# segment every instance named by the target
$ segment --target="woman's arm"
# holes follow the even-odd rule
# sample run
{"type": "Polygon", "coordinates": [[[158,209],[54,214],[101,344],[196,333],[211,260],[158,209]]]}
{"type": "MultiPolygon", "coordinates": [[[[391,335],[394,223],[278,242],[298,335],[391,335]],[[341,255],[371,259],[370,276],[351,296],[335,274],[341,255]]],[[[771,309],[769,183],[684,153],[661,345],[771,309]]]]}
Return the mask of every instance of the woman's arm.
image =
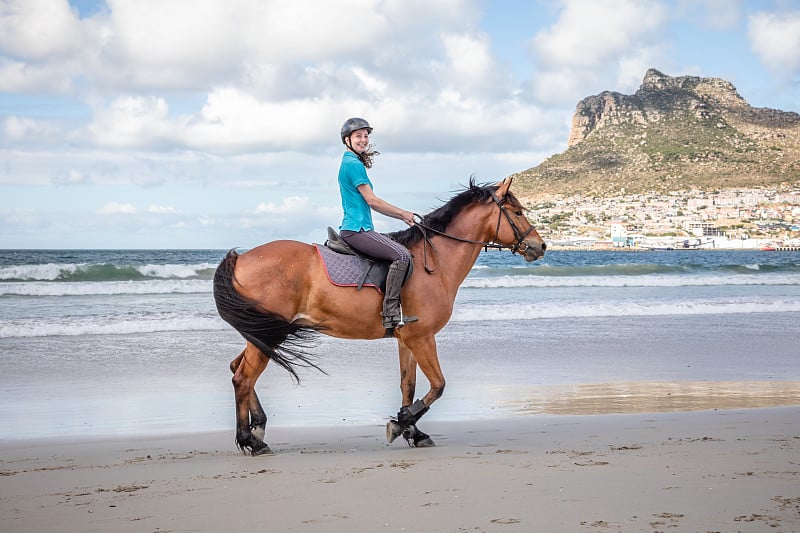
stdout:
{"type": "Polygon", "coordinates": [[[410,226],[414,225],[413,213],[397,207],[383,200],[376,195],[368,184],[363,184],[358,186],[358,190],[369,206],[376,211],[384,215],[401,220],[410,226]]]}

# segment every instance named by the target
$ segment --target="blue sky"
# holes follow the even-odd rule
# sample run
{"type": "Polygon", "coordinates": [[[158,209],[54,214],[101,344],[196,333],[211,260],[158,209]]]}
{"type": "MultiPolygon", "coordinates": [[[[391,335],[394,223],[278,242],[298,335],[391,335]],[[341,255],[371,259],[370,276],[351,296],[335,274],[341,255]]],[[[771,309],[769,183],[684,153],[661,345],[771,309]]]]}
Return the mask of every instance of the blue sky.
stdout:
{"type": "MultiPolygon", "coordinates": [[[[372,140],[381,153],[370,173],[378,195],[395,204],[422,214],[439,205],[474,174],[480,182],[495,181],[564,150],[575,105],[584,97],[607,90],[635,93],[648,67],[668,74],[719,77],[730,81],[751,105],[800,112],[800,0],[748,1],[726,0],[640,0],[487,1],[475,0],[169,0],[0,0],[0,248],[247,248],[276,238],[323,241],[325,226],[338,226],[341,214],[335,176],[342,150],[337,131],[347,116],[366,117],[375,128],[372,140]]],[[[402,223],[375,215],[380,231],[399,229],[402,223]]]]}

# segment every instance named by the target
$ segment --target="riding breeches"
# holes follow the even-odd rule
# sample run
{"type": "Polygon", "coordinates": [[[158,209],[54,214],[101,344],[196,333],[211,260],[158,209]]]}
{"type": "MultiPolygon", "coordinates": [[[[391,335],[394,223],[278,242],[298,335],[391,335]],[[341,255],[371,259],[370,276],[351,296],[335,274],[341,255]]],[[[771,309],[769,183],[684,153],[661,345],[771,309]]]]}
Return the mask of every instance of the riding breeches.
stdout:
{"type": "Polygon", "coordinates": [[[410,263],[412,259],[411,255],[407,248],[386,236],[373,230],[367,231],[354,232],[346,230],[342,230],[340,234],[343,240],[354,249],[371,257],[392,262],[397,261],[406,263],[410,263]]]}

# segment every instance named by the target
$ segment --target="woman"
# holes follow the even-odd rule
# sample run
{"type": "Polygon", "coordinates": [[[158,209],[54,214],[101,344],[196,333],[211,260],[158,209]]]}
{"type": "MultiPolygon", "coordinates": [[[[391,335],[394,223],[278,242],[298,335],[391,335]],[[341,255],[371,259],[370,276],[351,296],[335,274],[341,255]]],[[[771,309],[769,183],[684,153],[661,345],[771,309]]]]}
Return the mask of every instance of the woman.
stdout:
{"type": "Polygon", "coordinates": [[[384,235],[375,231],[372,218],[372,209],[384,215],[401,220],[410,226],[414,224],[413,213],[399,208],[377,197],[365,169],[372,167],[372,160],[379,152],[372,151],[369,142],[369,134],[373,131],[367,121],[361,118],[349,118],[341,127],[341,139],[347,149],[342,158],[338,176],[338,180],[344,214],[339,233],[345,242],[357,251],[378,259],[392,261],[388,274],[382,312],[383,326],[388,329],[400,327],[405,323],[416,321],[418,317],[402,316],[400,304],[400,291],[411,263],[411,256],[408,249],[384,235]]]}

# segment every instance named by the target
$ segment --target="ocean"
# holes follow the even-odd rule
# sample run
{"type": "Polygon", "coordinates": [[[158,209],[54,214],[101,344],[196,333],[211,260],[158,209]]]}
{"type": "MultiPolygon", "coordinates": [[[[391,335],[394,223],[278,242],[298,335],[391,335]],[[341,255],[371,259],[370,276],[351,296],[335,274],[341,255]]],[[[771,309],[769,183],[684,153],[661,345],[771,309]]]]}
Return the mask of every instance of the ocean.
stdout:
{"type": "MultiPolygon", "coordinates": [[[[445,393],[424,419],[426,428],[441,420],[580,411],[589,398],[597,413],[628,409],[691,409],[800,404],[800,252],[676,250],[668,251],[550,251],[544,259],[530,264],[507,252],[483,252],[459,292],[451,321],[437,337],[440,361],[448,384],[445,393]]],[[[0,440],[92,435],[153,434],[234,429],[234,405],[228,364],[245,345],[240,336],[217,316],[212,295],[212,276],[226,250],[0,250],[0,440]]],[[[396,344],[393,340],[350,341],[321,337],[313,350],[324,373],[302,368],[300,385],[274,364],[268,367],[256,386],[272,425],[382,424],[399,409],[400,396],[396,344]]],[[[427,392],[427,383],[420,374],[418,396],[427,392]]]]}

